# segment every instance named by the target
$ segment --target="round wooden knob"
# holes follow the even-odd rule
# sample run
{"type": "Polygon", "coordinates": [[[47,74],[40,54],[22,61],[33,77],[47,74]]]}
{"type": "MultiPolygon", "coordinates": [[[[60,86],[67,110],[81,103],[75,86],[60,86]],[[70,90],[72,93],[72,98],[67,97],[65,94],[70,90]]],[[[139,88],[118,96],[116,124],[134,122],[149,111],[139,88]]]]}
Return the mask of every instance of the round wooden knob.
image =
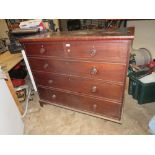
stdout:
{"type": "Polygon", "coordinates": [[[43,46],[42,44],[40,51],[41,54],[45,53],[46,50],[43,46]]]}
{"type": "Polygon", "coordinates": [[[46,63],[45,65],[44,63],[44,67],[43,65],[44,69],[47,69],[49,65],[46,63]]]}
{"type": "Polygon", "coordinates": [[[53,83],[53,80],[49,80],[48,82],[49,84],[53,83]]]}
{"type": "Polygon", "coordinates": [[[93,76],[94,75],[97,74],[97,70],[96,67],[93,67],[90,72],[93,76]]]}
{"type": "Polygon", "coordinates": [[[54,93],[52,96],[52,99],[56,99],[56,95],[54,93]]]}
{"type": "Polygon", "coordinates": [[[69,49],[67,49],[67,51],[69,54],[71,50],[69,49]]]}
{"type": "Polygon", "coordinates": [[[90,52],[90,56],[95,56],[96,54],[96,50],[94,49],[93,48],[90,52]]]}
{"type": "Polygon", "coordinates": [[[92,89],[92,93],[95,93],[97,91],[97,87],[95,86],[93,86],[92,89]]]}
{"type": "Polygon", "coordinates": [[[94,110],[98,107],[97,106],[96,104],[93,104],[93,108],[94,110]]]}

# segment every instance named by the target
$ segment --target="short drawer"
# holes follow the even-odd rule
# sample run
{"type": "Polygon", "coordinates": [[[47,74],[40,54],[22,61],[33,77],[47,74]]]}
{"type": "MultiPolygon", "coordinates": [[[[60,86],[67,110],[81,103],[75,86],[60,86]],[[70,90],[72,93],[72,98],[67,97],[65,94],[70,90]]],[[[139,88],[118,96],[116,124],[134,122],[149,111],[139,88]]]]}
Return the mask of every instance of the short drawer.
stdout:
{"type": "Polygon", "coordinates": [[[56,73],[63,74],[68,74],[80,76],[84,76],[94,78],[106,80],[111,81],[123,82],[125,77],[126,71],[125,73],[126,65],[122,64],[112,63],[103,63],[87,61],[79,61],[71,60],[65,59],[67,60],[61,59],[49,59],[29,58],[29,60],[31,67],[32,70],[36,70],[40,71],[56,73]]]}
{"type": "Polygon", "coordinates": [[[80,93],[82,93],[94,96],[99,97],[107,98],[115,100],[122,101],[123,91],[123,85],[119,84],[109,83],[110,82],[105,82],[101,80],[90,79],[82,77],[76,76],[65,75],[61,75],[43,72],[35,72],[34,70],[33,74],[35,78],[37,85],[39,85],[56,88],[66,90],[75,92],[80,93]]]}
{"type": "Polygon", "coordinates": [[[25,42],[24,47],[26,51],[27,56],[53,56],[64,57],[65,52],[64,51],[63,42],[53,42],[45,43],[39,42],[41,43],[26,43],[25,42]]]}
{"type": "Polygon", "coordinates": [[[108,41],[94,41],[90,42],[86,41],[71,41],[67,43],[64,44],[65,48],[66,56],[69,58],[87,59],[98,60],[103,60],[109,62],[115,62],[126,63],[128,54],[128,42],[108,41]]]}
{"type": "Polygon", "coordinates": [[[59,91],[50,89],[46,89],[41,87],[38,87],[40,99],[42,100],[51,102],[51,104],[53,103],[59,105],[61,105],[75,109],[92,113],[97,114],[104,116],[115,118],[115,119],[120,120],[121,114],[122,105],[120,103],[116,103],[104,100],[97,99],[84,96],[81,96],[64,92],[59,91]]]}
{"type": "Polygon", "coordinates": [[[93,45],[93,41],[67,41],[69,42],[65,42],[64,44],[66,55],[66,57],[70,58],[85,59],[90,59],[99,58],[99,56],[95,56],[96,54],[96,50],[95,50],[93,45]]]}
{"type": "Polygon", "coordinates": [[[101,59],[108,62],[115,62],[122,63],[126,63],[129,51],[129,48],[128,41],[116,41],[112,40],[114,41],[94,41],[94,48],[96,51],[96,57],[99,56],[100,58],[101,59]]]}

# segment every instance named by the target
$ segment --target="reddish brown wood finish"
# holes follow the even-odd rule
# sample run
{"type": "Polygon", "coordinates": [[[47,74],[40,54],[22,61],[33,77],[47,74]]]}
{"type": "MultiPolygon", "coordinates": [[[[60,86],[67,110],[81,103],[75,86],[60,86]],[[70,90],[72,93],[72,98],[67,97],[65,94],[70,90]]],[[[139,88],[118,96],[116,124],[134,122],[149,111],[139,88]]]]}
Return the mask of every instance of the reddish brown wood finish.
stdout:
{"type": "Polygon", "coordinates": [[[91,43],[87,41],[69,41],[65,43],[70,45],[70,47],[65,47],[65,50],[67,54],[66,56],[69,58],[84,59],[90,59],[94,61],[95,60],[100,60],[108,62],[112,62],[125,63],[126,61],[126,59],[127,53],[123,51],[126,51],[128,47],[126,42],[122,43],[124,42],[112,41],[114,42],[108,41],[92,41],[91,43]]]}
{"type": "Polygon", "coordinates": [[[79,93],[88,94],[92,96],[100,97],[117,100],[122,102],[122,98],[123,98],[122,94],[123,90],[123,86],[122,84],[118,84],[107,82],[102,81],[104,80],[98,80],[85,78],[77,76],[63,75],[49,73],[41,72],[35,72],[34,70],[33,74],[35,78],[37,85],[39,85],[56,88],[67,90],[79,93]]]}
{"type": "Polygon", "coordinates": [[[57,91],[58,90],[47,89],[46,87],[46,89],[39,87],[38,86],[39,93],[39,97],[40,95],[41,100],[48,101],[52,103],[56,103],[56,104],[65,106],[81,110],[89,112],[96,114],[100,114],[99,115],[111,117],[118,120],[120,119],[121,108],[121,104],[116,103],[104,100],[97,99],[84,96],[80,96],[78,95],[65,92],[57,91]]]}
{"type": "Polygon", "coordinates": [[[128,27],[128,31],[127,33],[111,32],[104,32],[103,30],[79,31],[55,32],[49,32],[41,34],[40,34],[33,36],[22,38],[20,40],[21,43],[26,43],[39,42],[43,42],[64,41],[89,41],[95,40],[99,41],[106,40],[122,40],[120,41],[129,40],[133,40],[134,38],[134,27],[130,27],[129,29],[128,27]]]}
{"type": "Polygon", "coordinates": [[[26,49],[27,56],[52,56],[64,57],[65,54],[64,51],[63,43],[61,42],[55,42],[45,43],[40,42],[36,43],[29,43],[24,45],[25,51],[26,49]]]}
{"type": "Polygon", "coordinates": [[[81,61],[71,60],[65,59],[67,60],[57,59],[49,59],[33,58],[29,58],[29,60],[32,70],[36,70],[40,71],[56,73],[64,74],[75,75],[84,76],[92,78],[101,79],[111,81],[123,82],[125,77],[126,72],[125,71],[126,66],[121,64],[114,64],[104,63],[85,61],[81,61]],[[93,70],[97,70],[95,71],[93,73],[93,70]]]}
{"type": "Polygon", "coordinates": [[[104,61],[109,62],[114,62],[123,63],[127,64],[126,63],[127,52],[124,52],[128,50],[128,42],[126,41],[119,42],[117,41],[96,41],[94,45],[94,47],[96,50],[96,56],[104,61]],[[98,54],[99,52],[99,56],[98,54]]]}
{"type": "Polygon", "coordinates": [[[134,37],[133,35],[134,29],[130,27],[127,34],[115,33],[107,33],[100,31],[85,32],[81,31],[77,32],[51,33],[47,33],[26,38],[20,40],[23,45],[24,45],[33,74],[39,91],[40,101],[41,104],[48,103],[70,108],[77,109],[81,111],[89,112],[89,114],[106,117],[111,120],[111,118],[118,122],[121,118],[126,75],[127,71],[129,54],[131,44],[134,37]]]}
{"type": "Polygon", "coordinates": [[[122,42],[114,41],[113,42],[109,41],[67,41],[65,42],[58,42],[46,43],[42,42],[36,43],[28,43],[24,45],[27,52],[27,56],[33,56],[54,57],[69,58],[74,59],[72,58],[81,59],[100,60],[104,61],[111,62],[125,63],[126,61],[127,53],[123,51],[126,51],[128,47],[127,41],[122,42]]]}

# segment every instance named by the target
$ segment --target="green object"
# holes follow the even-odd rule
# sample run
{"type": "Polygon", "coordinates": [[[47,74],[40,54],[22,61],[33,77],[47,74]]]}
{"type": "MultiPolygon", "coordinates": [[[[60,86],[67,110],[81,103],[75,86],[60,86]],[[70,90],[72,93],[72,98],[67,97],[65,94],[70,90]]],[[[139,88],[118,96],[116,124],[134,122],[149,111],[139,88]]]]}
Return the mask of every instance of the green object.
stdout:
{"type": "Polygon", "coordinates": [[[149,83],[143,83],[137,78],[141,75],[138,73],[139,74],[134,74],[134,73],[129,76],[129,81],[128,94],[132,95],[134,99],[138,100],[138,104],[142,104],[146,103],[155,102],[155,82],[149,83]]]}

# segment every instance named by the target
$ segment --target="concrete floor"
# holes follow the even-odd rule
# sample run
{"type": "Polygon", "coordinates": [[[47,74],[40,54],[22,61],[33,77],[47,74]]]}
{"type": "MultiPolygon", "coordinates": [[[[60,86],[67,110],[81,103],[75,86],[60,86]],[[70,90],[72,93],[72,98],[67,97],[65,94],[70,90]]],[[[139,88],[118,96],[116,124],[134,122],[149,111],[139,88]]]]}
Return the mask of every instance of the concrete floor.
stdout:
{"type": "Polygon", "coordinates": [[[35,94],[33,101],[30,102],[28,112],[24,119],[25,127],[25,134],[33,134],[38,135],[42,134],[61,135],[71,134],[72,135],[93,135],[116,134],[122,135],[131,134],[137,135],[142,134],[150,134],[148,128],[148,123],[152,116],[155,115],[155,103],[151,103],[143,105],[138,105],[136,100],[135,100],[125,92],[124,114],[123,115],[122,120],[122,124],[120,124],[94,117],[61,108],[54,106],[50,105],[46,105],[42,108],[39,104],[38,100],[38,96],[39,95],[35,94]]]}

